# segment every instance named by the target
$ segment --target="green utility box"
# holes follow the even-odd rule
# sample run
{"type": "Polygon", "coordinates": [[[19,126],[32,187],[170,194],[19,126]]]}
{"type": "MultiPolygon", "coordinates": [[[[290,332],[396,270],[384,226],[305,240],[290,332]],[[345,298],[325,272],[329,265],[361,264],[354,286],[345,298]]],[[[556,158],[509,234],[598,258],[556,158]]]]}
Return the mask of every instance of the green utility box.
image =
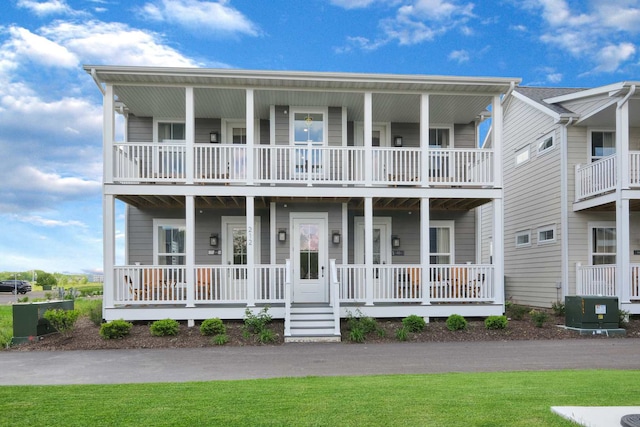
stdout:
{"type": "Polygon", "coordinates": [[[20,344],[35,339],[39,336],[55,332],[55,330],[44,317],[44,313],[48,310],[61,309],[70,310],[74,309],[74,300],[65,300],[61,301],[51,301],[13,304],[13,335],[12,344],[20,344]]]}
{"type": "Polygon", "coordinates": [[[619,329],[618,297],[589,296],[567,296],[565,299],[565,311],[566,315],[565,326],[582,329],[619,329]]]}

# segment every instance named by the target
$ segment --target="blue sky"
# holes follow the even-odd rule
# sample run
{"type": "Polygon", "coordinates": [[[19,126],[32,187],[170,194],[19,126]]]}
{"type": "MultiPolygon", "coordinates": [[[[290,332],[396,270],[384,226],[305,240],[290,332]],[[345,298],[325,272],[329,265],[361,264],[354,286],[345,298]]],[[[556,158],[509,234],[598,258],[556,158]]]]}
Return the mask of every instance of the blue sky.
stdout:
{"type": "MultiPolygon", "coordinates": [[[[593,87],[624,80],[638,80],[639,62],[640,0],[504,0],[471,2],[462,0],[320,0],[295,1],[269,0],[5,0],[0,23],[0,271],[44,270],[54,272],[90,272],[102,270],[101,147],[101,95],[91,78],[82,69],[82,64],[216,67],[268,70],[290,70],[521,77],[524,85],[575,87],[593,87]]],[[[118,207],[118,248],[122,255],[122,207],[118,207]]]]}

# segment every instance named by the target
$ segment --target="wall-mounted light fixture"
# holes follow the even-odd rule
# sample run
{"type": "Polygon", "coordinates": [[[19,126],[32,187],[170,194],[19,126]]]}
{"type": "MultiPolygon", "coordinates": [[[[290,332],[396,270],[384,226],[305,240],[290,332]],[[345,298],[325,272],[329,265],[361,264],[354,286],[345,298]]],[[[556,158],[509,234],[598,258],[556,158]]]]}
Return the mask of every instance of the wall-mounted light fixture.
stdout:
{"type": "Polygon", "coordinates": [[[332,243],[338,245],[336,244],[340,244],[341,240],[341,235],[339,231],[332,231],[332,243]]]}
{"type": "Polygon", "coordinates": [[[210,132],[210,143],[219,143],[219,132],[215,131],[211,131],[213,132],[210,132]]]}
{"type": "Polygon", "coordinates": [[[281,242],[286,242],[287,236],[286,230],[284,229],[280,229],[278,232],[278,241],[281,242]]]}
{"type": "Polygon", "coordinates": [[[399,248],[401,243],[400,240],[401,239],[397,236],[392,236],[392,247],[395,248],[399,248]]]}
{"type": "Polygon", "coordinates": [[[394,139],[394,147],[402,147],[403,145],[403,137],[401,136],[394,136],[393,141],[394,139]]]}
{"type": "Polygon", "coordinates": [[[217,234],[211,234],[210,239],[210,246],[214,247],[218,247],[219,243],[219,235],[217,234]]]}

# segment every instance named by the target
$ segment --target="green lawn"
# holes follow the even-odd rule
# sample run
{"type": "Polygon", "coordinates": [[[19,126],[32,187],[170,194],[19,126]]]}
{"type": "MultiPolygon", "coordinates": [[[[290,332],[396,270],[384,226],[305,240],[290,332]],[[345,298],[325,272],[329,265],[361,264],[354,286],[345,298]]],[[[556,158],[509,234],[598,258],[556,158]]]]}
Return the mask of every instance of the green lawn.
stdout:
{"type": "MultiPolygon", "coordinates": [[[[190,383],[68,386],[13,386],[0,388],[0,412],[2,425],[63,425],[68,426],[163,425],[278,426],[286,425],[309,426],[574,426],[550,412],[550,406],[614,406],[637,405],[640,392],[640,371],[548,371],[499,373],[406,375],[355,377],[318,377],[190,383]]],[[[216,363],[213,359],[202,363],[216,363]]]]}

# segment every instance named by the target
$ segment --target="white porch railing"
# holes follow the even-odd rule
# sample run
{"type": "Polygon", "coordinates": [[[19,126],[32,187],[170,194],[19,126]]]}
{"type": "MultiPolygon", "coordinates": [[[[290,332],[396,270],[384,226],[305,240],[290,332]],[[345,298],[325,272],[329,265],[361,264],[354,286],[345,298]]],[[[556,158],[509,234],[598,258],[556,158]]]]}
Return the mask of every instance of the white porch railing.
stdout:
{"type": "Polygon", "coordinates": [[[629,157],[629,182],[630,186],[636,186],[634,187],[640,186],[640,151],[631,151],[629,157]]]}
{"type": "MultiPolygon", "coordinates": [[[[374,147],[368,152],[364,147],[326,146],[287,146],[259,145],[253,147],[253,176],[255,182],[273,184],[306,184],[365,185],[366,156],[371,156],[372,185],[420,185],[423,179],[421,149],[408,147],[396,148],[374,147]]],[[[187,183],[186,144],[174,143],[114,143],[113,178],[116,183],[187,183]]],[[[493,151],[484,149],[429,149],[428,183],[452,185],[491,185],[493,180],[493,151]]],[[[194,144],[193,183],[244,183],[248,180],[247,146],[228,144],[194,144]]]]}
{"type": "Polygon", "coordinates": [[[588,164],[582,165],[576,165],[575,188],[576,200],[579,200],[605,193],[616,189],[616,155],[613,154],[609,156],[588,164]]]}
{"type": "Polygon", "coordinates": [[[576,263],[576,295],[581,296],[617,296],[616,281],[616,265],[605,265],[585,266],[580,263],[576,263]]]}
{"type": "Polygon", "coordinates": [[[129,304],[137,302],[146,303],[161,304],[181,302],[186,303],[187,295],[186,272],[185,267],[167,266],[128,266],[114,268],[114,303],[129,304]]]}
{"type": "Polygon", "coordinates": [[[285,291],[286,269],[285,265],[260,265],[255,267],[255,294],[256,302],[263,303],[268,303],[283,302],[285,295],[285,291]]]}
{"type": "MultiPolygon", "coordinates": [[[[423,274],[423,270],[419,265],[375,265],[374,270],[374,283],[373,296],[374,302],[420,302],[424,300],[436,302],[489,301],[494,300],[493,273],[494,269],[492,265],[446,265],[430,266],[428,277],[423,274]],[[429,293],[424,294],[425,283],[429,293]]],[[[365,265],[338,265],[337,270],[340,286],[340,297],[342,302],[365,302],[365,278],[365,265]]]]}
{"type": "Polygon", "coordinates": [[[636,300],[640,299],[640,264],[630,264],[631,273],[630,281],[631,285],[630,294],[630,300],[636,300]]]}

